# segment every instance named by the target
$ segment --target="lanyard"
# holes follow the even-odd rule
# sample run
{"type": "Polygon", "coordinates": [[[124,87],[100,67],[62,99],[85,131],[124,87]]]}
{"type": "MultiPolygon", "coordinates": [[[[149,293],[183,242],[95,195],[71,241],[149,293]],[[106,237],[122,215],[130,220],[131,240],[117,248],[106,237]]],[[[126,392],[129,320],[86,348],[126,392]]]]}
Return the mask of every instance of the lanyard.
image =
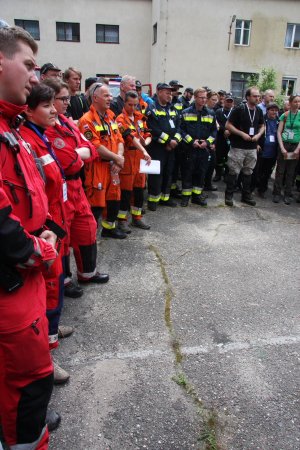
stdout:
{"type": "Polygon", "coordinates": [[[66,177],[63,169],[53,149],[52,148],[50,143],[47,137],[41,133],[39,129],[32,123],[31,122],[27,122],[27,124],[40,138],[43,141],[47,148],[49,153],[52,157],[56,163],[59,168],[63,179],[66,180],[66,177]]]}
{"type": "Polygon", "coordinates": [[[224,117],[225,117],[227,120],[233,108],[230,109],[227,115],[224,113],[224,108],[222,108],[222,112],[224,117]]]}
{"type": "MultiPolygon", "coordinates": [[[[72,128],[68,123],[64,121],[60,118],[59,119],[60,123],[63,128],[67,128],[70,134],[69,135],[69,136],[74,138],[76,142],[76,146],[79,147],[81,146],[81,143],[78,137],[72,128]]],[[[63,137],[64,137],[63,133],[57,128],[56,127],[57,132],[63,137]]]]}
{"type": "Polygon", "coordinates": [[[249,107],[248,108],[248,104],[246,104],[248,111],[249,116],[252,127],[253,127],[254,122],[256,113],[256,109],[254,109],[254,111],[253,118],[252,118],[249,107]]]}
{"type": "Polygon", "coordinates": [[[299,111],[296,111],[298,112],[294,114],[294,118],[292,122],[292,114],[293,113],[289,112],[290,118],[290,129],[293,130],[293,127],[299,111]]]}

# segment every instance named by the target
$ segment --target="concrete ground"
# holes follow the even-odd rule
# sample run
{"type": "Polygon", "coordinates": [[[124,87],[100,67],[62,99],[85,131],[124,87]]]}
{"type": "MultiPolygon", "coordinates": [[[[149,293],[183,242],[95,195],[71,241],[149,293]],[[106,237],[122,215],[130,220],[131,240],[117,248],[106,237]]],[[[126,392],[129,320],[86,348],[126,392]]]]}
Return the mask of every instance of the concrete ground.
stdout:
{"type": "MultiPolygon", "coordinates": [[[[71,373],[71,381],[65,386],[55,387],[51,406],[62,414],[62,424],[51,436],[50,450],[185,450],[196,449],[217,450],[300,450],[299,402],[300,386],[299,266],[300,244],[299,236],[300,205],[273,204],[270,197],[266,200],[258,199],[256,208],[242,205],[236,193],[236,207],[224,207],[223,192],[209,193],[209,205],[206,209],[195,205],[184,208],[159,207],[157,213],[147,211],[145,218],[151,226],[151,231],[133,229],[128,238],[122,241],[99,239],[99,268],[111,276],[107,285],[85,287],[85,295],[80,299],[66,299],[62,323],[75,325],[74,335],[62,342],[54,357],[71,373]]],[[[225,186],[221,182],[218,186],[222,192],[225,186]]]]}

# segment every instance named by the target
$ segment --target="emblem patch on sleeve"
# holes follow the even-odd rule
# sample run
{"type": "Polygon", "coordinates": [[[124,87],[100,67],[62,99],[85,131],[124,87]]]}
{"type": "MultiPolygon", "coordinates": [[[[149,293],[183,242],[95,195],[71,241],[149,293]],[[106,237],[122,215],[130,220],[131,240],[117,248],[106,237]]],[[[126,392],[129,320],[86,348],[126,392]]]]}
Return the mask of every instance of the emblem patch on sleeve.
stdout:
{"type": "Polygon", "coordinates": [[[84,137],[85,135],[86,139],[91,140],[93,136],[93,135],[92,131],[89,130],[84,132],[84,137]]]}

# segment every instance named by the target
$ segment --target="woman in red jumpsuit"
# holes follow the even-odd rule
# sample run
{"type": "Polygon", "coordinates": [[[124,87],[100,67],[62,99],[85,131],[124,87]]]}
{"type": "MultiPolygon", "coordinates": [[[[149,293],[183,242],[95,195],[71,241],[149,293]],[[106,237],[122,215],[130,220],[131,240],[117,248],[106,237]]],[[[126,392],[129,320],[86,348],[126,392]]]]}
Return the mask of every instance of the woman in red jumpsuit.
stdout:
{"type": "Polygon", "coordinates": [[[77,267],[77,278],[80,283],[104,283],[109,280],[109,276],[98,272],[96,267],[97,257],[97,250],[96,237],[97,225],[84,192],[80,175],[81,168],[83,167],[83,160],[89,162],[98,157],[95,147],[81,134],[74,122],[64,116],[70,100],[68,89],[66,84],[62,82],[50,79],[44,82],[55,91],[55,96],[54,105],[57,112],[54,126],[49,127],[46,131],[46,135],[50,142],[64,171],[66,179],[68,191],[68,199],[65,203],[66,215],[66,225],[68,236],[65,247],[66,263],[65,274],[68,281],[71,280],[71,275],[68,262],[69,258],[69,246],[73,248],[75,258],[77,267]]]}

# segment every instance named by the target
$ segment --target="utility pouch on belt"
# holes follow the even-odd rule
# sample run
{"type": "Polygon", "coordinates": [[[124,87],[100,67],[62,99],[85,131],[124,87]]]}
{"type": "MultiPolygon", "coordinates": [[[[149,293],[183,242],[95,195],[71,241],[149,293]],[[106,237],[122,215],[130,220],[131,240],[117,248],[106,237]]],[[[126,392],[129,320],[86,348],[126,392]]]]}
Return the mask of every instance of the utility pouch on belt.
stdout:
{"type": "Polygon", "coordinates": [[[21,275],[17,270],[13,268],[0,263],[0,286],[8,293],[10,293],[15,291],[19,288],[23,286],[23,281],[21,275]]]}

